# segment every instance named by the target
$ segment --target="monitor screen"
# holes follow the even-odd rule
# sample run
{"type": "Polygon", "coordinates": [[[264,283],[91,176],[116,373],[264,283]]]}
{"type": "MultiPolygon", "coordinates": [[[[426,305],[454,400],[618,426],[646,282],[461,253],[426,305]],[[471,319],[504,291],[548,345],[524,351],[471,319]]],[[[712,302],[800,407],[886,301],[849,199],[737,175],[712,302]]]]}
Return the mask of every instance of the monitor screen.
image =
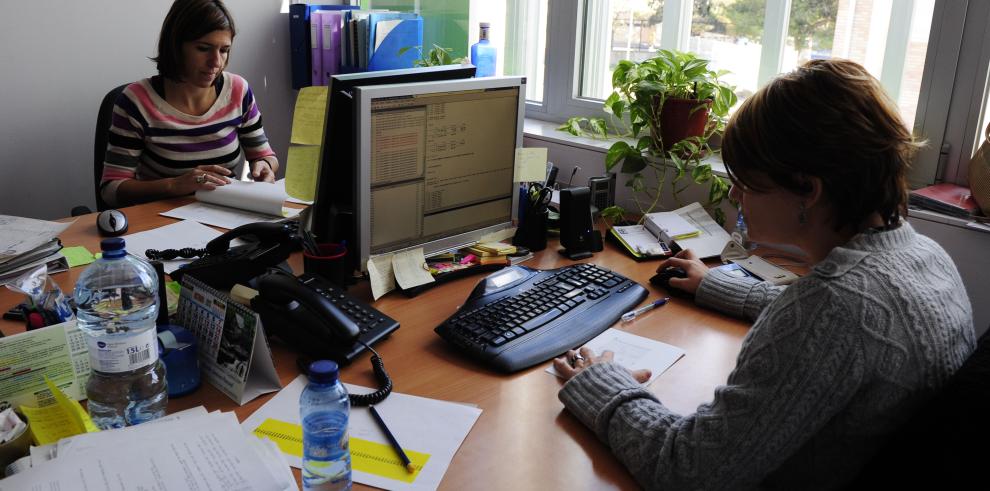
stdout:
{"type": "Polygon", "coordinates": [[[522,146],[525,82],[522,77],[502,77],[356,88],[359,161],[359,259],[361,269],[366,269],[367,258],[376,255],[421,247],[429,255],[476,243],[482,236],[511,226],[517,198],[514,182],[515,149],[522,146]]]}
{"type": "MultiPolygon", "coordinates": [[[[331,79],[328,93],[322,152],[317,181],[315,201],[311,211],[309,229],[320,242],[338,242],[356,243],[357,175],[357,156],[354,127],[356,120],[354,97],[354,87],[445,80],[466,79],[474,76],[475,67],[468,65],[448,65],[442,66],[333,75],[331,79]]],[[[350,266],[356,270],[358,260],[356,255],[350,255],[350,266]]]]}

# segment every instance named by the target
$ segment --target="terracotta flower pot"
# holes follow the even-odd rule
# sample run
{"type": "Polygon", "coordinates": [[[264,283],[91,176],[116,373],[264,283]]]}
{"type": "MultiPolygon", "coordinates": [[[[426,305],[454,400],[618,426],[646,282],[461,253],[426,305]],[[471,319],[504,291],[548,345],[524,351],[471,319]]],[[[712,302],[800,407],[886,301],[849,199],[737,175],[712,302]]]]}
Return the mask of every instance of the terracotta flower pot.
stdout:
{"type": "Polygon", "coordinates": [[[660,112],[660,133],[664,146],[664,151],[669,151],[673,145],[689,137],[703,136],[708,119],[709,112],[712,101],[708,99],[701,101],[693,99],[666,98],[660,112]],[[703,107],[696,110],[699,105],[703,107]]]}

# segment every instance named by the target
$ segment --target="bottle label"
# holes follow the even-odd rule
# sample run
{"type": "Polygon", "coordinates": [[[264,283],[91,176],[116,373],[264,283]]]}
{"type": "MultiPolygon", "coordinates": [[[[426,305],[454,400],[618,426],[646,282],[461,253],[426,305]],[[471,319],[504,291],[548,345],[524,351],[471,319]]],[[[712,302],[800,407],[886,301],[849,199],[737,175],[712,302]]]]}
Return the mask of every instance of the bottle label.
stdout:
{"type": "Polygon", "coordinates": [[[88,337],[89,350],[91,366],[94,370],[107,373],[115,373],[131,371],[153,364],[158,360],[157,331],[153,328],[132,336],[128,336],[118,340],[108,336],[98,338],[88,337]]]}

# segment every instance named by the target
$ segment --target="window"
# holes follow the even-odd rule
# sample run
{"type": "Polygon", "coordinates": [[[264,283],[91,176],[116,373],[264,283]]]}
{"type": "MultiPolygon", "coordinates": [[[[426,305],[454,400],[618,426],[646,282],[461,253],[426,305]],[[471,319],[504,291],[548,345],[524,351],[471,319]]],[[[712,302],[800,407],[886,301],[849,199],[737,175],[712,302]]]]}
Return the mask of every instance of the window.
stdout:
{"type": "Polygon", "coordinates": [[[545,60],[547,24],[549,9],[547,0],[507,0],[502,2],[487,0],[470,0],[468,44],[471,45],[479,41],[479,23],[484,22],[490,23],[490,41],[498,50],[496,74],[525,76],[527,80],[526,98],[528,102],[538,105],[543,104],[544,92],[545,60]]]}

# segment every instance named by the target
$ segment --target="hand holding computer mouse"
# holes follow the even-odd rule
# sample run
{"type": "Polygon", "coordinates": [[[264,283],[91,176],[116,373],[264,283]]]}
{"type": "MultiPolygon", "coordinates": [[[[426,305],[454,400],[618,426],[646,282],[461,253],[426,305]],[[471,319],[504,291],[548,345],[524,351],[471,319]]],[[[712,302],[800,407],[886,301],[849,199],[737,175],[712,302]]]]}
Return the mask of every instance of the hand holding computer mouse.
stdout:
{"type": "MultiPolygon", "coordinates": [[[[690,294],[695,294],[702,280],[707,273],[709,268],[689,249],[678,252],[675,256],[660,262],[657,269],[658,275],[654,277],[658,281],[663,280],[665,289],[674,288],[690,294]]],[[[652,278],[651,283],[657,284],[652,278]]]]}

